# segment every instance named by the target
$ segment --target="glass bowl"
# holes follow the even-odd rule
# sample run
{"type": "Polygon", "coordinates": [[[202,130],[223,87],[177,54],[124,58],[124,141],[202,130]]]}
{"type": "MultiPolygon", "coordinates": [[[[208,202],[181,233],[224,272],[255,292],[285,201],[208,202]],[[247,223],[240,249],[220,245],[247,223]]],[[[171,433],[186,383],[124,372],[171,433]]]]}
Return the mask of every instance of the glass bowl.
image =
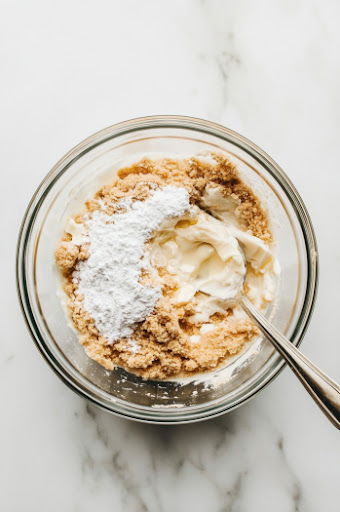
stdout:
{"type": "Polygon", "coordinates": [[[243,178],[255,191],[269,211],[281,269],[280,284],[275,304],[268,312],[273,323],[297,345],[301,342],[312,312],[317,286],[317,253],[315,237],[308,213],[294,186],[276,163],[263,151],[244,137],[222,126],[203,120],[179,116],[154,116],[130,120],[107,128],[86,139],[69,152],[56,164],[37,189],[26,211],[19,236],[17,254],[17,285],[22,308],[28,327],[37,346],[48,363],[69,387],[90,401],[111,412],[140,421],[167,424],[190,422],[210,418],[231,410],[246,402],[275,377],[285,364],[267,341],[259,337],[240,355],[228,361],[225,366],[200,378],[165,382],[145,381],[119,368],[110,372],[87,357],[67,317],[59,294],[60,280],[54,261],[54,252],[67,218],[79,211],[81,203],[104,183],[110,183],[116,169],[128,160],[133,161],[146,154],[153,153],[191,155],[204,151],[220,151],[236,163],[243,178]]]}

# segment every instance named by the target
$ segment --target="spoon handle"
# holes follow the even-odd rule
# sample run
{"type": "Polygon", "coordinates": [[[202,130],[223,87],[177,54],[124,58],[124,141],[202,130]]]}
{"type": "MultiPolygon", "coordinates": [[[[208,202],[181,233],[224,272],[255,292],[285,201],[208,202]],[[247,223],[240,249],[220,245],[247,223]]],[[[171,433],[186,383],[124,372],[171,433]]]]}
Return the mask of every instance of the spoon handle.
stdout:
{"type": "Polygon", "coordinates": [[[318,368],[305,356],[261,314],[246,297],[242,296],[241,302],[243,309],[259,328],[268,340],[272,343],[294,372],[314,400],[323,412],[333,424],[336,428],[340,429],[340,386],[326,375],[318,368]]]}

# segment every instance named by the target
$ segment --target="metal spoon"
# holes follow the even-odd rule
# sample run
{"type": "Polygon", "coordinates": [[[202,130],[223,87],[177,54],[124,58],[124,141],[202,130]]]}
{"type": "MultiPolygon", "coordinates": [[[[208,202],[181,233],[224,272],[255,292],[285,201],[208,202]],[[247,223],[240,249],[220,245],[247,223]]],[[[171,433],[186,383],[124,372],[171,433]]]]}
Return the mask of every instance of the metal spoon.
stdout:
{"type": "Polygon", "coordinates": [[[340,386],[325,374],[317,367],[305,356],[283,335],[255,308],[248,298],[243,295],[240,299],[240,304],[248,315],[255,323],[265,336],[274,346],[285,360],[311,396],[323,412],[333,424],[336,428],[340,429],[340,386]]]}

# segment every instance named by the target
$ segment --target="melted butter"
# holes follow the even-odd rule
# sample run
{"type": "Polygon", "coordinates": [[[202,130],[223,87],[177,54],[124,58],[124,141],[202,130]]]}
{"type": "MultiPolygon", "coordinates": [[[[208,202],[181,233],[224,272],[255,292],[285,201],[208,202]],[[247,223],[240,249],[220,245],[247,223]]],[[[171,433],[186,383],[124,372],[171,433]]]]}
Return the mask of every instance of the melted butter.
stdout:
{"type": "Polygon", "coordinates": [[[260,239],[241,229],[235,212],[239,202],[234,198],[224,198],[217,187],[207,188],[201,204],[211,212],[209,214],[196,206],[191,209],[190,215],[175,221],[167,221],[155,235],[150,244],[152,265],[164,267],[177,278],[178,286],[172,300],[179,304],[192,302],[196,312],[192,318],[192,322],[205,323],[215,313],[224,313],[243,288],[245,276],[247,294],[257,307],[264,308],[274,297],[278,271],[278,266],[270,246],[260,239]]]}
{"type": "Polygon", "coordinates": [[[189,301],[193,301],[197,310],[196,321],[206,321],[213,313],[225,311],[227,302],[234,299],[237,294],[241,292],[246,271],[244,257],[236,238],[232,234],[224,223],[196,207],[192,211],[192,220],[185,219],[178,222],[173,226],[168,226],[155,237],[151,245],[151,260],[153,264],[167,267],[169,272],[177,276],[179,288],[173,299],[175,303],[185,303],[189,301]]]}

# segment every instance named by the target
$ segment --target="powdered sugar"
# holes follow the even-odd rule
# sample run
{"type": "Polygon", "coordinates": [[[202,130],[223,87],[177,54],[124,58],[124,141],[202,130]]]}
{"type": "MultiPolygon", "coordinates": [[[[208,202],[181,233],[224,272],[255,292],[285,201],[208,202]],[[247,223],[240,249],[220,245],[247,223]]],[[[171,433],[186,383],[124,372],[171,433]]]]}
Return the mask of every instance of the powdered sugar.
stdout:
{"type": "Polygon", "coordinates": [[[188,193],[185,189],[172,186],[168,186],[154,192],[152,196],[144,201],[124,201],[124,207],[128,210],[123,213],[117,213],[111,216],[101,211],[95,211],[92,216],[87,222],[90,255],[87,260],[79,263],[75,278],[78,283],[78,294],[82,294],[84,308],[92,317],[99,332],[111,343],[120,338],[130,336],[136,323],[144,320],[147,315],[151,313],[161,294],[160,288],[145,286],[139,282],[142,268],[148,269],[150,265],[148,258],[144,250],[144,245],[152,233],[156,229],[168,218],[180,216],[189,208],[189,200],[188,193]]]}
{"type": "Polygon", "coordinates": [[[139,343],[135,340],[131,338],[129,340],[128,338],[128,343],[127,347],[130,352],[134,354],[138,353],[140,349],[140,347],[139,343]]]}

